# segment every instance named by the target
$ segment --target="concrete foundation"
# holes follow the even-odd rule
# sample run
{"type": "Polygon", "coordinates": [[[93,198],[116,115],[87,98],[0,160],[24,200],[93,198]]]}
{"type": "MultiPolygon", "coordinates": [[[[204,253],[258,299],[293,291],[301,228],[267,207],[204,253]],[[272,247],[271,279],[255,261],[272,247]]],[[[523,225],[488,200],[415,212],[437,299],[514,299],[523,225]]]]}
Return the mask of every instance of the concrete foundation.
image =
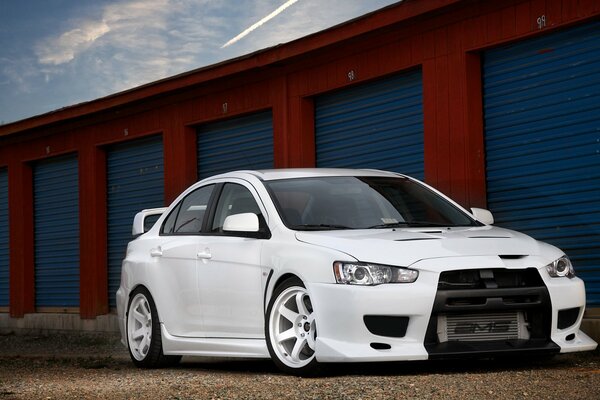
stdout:
{"type": "Polygon", "coordinates": [[[586,334],[592,338],[597,342],[600,343],[600,308],[591,308],[586,310],[582,323],[581,328],[586,334]]]}
{"type": "Polygon", "coordinates": [[[61,332],[71,332],[75,331],[79,332],[100,333],[119,333],[117,314],[111,314],[101,315],[94,319],[81,319],[78,314],[46,313],[41,313],[27,314],[22,318],[11,318],[9,314],[5,313],[0,313],[0,334],[6,334],[10,333],[21,334],[45,334],[61,332]]]}

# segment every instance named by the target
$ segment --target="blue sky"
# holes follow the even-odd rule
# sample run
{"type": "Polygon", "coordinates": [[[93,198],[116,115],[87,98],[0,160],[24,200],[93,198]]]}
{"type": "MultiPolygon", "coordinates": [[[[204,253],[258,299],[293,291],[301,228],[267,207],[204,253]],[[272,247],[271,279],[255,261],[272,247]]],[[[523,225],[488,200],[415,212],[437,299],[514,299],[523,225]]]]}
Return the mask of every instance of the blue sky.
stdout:
{"type": "Polygon", "coordinates": [[[7,123],[101,97],[183,72],[232,58],[280,43],[286,42],[329,27],[396,2],[397,0],[99,0],[92,1],[72,0],[0,0],[0,123],[7,123]],[[278,9],[278,14],[227,46],[222,46],[278,9]]]}

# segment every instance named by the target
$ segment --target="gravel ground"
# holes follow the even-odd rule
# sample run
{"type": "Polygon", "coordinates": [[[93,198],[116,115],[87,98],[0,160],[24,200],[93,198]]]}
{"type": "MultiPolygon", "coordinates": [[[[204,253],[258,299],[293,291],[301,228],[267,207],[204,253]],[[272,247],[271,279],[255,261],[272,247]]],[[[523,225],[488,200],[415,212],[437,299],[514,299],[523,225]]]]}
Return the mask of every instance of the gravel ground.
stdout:
{"type": "Polygon", "coordinates": [[[552,359],[541,360],[537,359],[485,360],[462,362],[420,362],[336,365],[329,369],[327,376],[318,378],[301,378],[283,375],[269,361],[235,360],[221,360],[202,358],[185,358],[178,367],[158,370],[140,370],[133,366],[126,351],[114,336],[55,335],[49,336],[25,336],[8,335],[0,337],[0,399],[83,399],[92,398],[115,399],[313,399],[428,399],[432,398],[449,399],[600,399],[600,351],[559,356],[552,359]]]}

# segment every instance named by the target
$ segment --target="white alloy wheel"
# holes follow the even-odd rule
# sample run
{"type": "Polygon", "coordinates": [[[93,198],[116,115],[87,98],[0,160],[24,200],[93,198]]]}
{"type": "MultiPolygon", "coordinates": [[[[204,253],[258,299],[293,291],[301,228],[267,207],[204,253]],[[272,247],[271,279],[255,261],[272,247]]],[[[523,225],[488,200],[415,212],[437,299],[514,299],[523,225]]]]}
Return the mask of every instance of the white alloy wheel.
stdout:
{"type": "Polygon", "coordinates": [[[127,315],[127,324],[126,329],[128,346],[130,355],[133,362],[136,366],[146,368],[152,368],[176,365],[182,357],[179,355],[164,355],[162,348],[162,340],[159,319],[156,307],[153,299],[149,291],[143,287],[138,287],[132,292],[129,303],[127,315]]]}
{"type": "Polygon", "coordinates": [[[145,359],[149,352],[152,339],[152,311],[147,298],[143,293],[138,293],[131,301],[128,314],[127,327],[128,340],[131,353],[136,360],[141,361],[145,359]]]}
{"type": "Polygon", "coordinates": [[[289,368],[296,370],[308,366],[315,358],[316,323],[311,302],[307,290],[303,287],[294,285],[285,289],[278,295],[270,308],[268,332],[269,340],[274,354],[279,361],[289,368]]]}

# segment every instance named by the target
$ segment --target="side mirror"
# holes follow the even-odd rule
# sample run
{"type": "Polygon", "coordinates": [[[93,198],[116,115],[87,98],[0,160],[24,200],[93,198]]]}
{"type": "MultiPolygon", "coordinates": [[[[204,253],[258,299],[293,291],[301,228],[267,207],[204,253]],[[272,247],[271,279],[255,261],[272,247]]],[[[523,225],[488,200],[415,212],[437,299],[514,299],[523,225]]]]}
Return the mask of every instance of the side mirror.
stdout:
{"type": "Polygon", "coordinates": [[[240,214],[236,214],[226,217],[223,227],[223,231],[228,232],[259,232],[259,220],[257,215],[253,213],[242,213],[240,214]]]}
{"type": "Polygon", "coordinates": [[[132,228],[132,235],[135,236],[141,235],[151,229],[151,228],[157,220],[168,208],[155,208],[153,209],[146,209],[139,212],[135,215],[132,228]]]}
{"type": "Polygon", "coordinates": [[[472,213],[476,220],[483,223],[487,225],[492,225],[494,222],[494,218],[491,212],[488,210],[480,208],[474,208],[476,207],[472,208],[471,209],[472,213]]]}

